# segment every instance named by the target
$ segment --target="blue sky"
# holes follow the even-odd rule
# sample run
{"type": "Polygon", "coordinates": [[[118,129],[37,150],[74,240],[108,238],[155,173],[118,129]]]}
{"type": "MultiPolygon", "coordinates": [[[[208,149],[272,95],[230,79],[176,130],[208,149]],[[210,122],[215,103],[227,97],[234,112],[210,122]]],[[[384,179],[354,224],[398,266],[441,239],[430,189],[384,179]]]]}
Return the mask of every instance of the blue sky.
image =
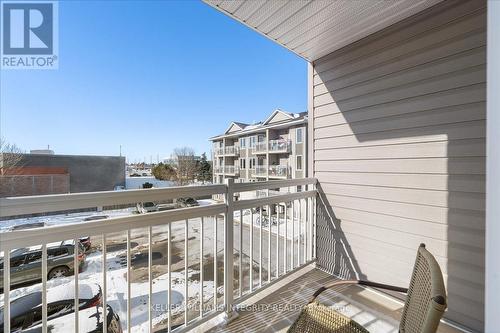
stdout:
{"type": "Polygon", "coordinates": [[[0,79],[1,137],[25,150],[45,148],[48,144],[59,154],[119,155],[120,143],[123,153],[131,162],[170,155],[173,147],[190,146],[198,153],[210,150],[209,137],[223,132],[231,120],[250,122],[263,119],[277,107],[292,112],[306,111],[307,102],[307,65],[304,60],[203,3],[194,1],[66,1],[59,3],[59,70],[2,70],[0,79]]]}

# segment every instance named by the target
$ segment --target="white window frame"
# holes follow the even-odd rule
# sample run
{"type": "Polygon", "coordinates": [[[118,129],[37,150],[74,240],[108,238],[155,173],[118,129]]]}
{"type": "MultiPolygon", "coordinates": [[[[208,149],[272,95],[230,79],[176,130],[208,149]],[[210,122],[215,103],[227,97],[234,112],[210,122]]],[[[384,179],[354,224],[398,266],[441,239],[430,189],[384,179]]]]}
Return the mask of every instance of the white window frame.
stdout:
{"type": "Polygon", "coordinates": [[[301,128],[296,128],[296,143],[298,144],[303,143],[303,130],[305,129],[301,128]],[[300,140],[299,142],[299,137],[298,133],[300,129],[300,140]]]}
{"type": "Polygon", "coordinates": [[[304,161],[303,159],[303,155],[296,155],[295,166],[296,166],[296,170],[299,171],[303,171],[303,165],[304,161]],[[299,156],[301,160],[301,164],[299,169],[298,165],[298,160],[299,156]]]}
{"type": "Polygon", "coordinates": [[[240,149],[241,148],[246,148],[246,137],[242,137],[244,138],[239,138],[240,149]]]}

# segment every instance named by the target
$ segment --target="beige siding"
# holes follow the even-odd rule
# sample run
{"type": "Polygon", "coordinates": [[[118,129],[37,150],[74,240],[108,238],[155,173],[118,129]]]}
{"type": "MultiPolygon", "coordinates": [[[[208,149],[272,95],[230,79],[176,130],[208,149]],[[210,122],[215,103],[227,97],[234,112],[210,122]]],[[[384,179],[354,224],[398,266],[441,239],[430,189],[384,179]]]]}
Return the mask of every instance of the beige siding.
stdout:
{"type": "Polygon", "coordinates": [[[326,269],[341,275],[353,275],[392,284],[408,285],[417,245],[424,243],[436,255],[446,279],[449,297],[447,318],[475,330],[483,331],[485,180],[485,92],[486,80],[485,1],[469,1],[445,2],[316,61],[310,78],[312,111],[313,171],[319,181],[324,205],[318,211],[318,263],[326,269]]]}

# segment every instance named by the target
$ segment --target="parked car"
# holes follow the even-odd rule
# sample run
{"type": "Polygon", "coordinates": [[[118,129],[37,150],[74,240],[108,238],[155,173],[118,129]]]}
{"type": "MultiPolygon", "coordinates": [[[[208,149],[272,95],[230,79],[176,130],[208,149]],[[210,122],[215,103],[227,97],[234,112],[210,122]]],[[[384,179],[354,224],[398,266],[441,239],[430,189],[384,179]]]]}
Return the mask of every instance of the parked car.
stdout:
{"type": "Polygon", "coordinates": [[[190,197],[186,198],[181,198],[177,199],[177,203],[178,203],[180,207],[188,207],[199,206],[199,203],[193,198],[190,197]]]}
{"type": "MultiPolygon", "coordinates": [[[[95,306],[97,307],[92,307],[79,311],[79,332],[88,333],[99,333],[103,332],[103,306],[95,306]]],[[[75,331],[74,320],[74,314],[67,314],[67,315],[56,318],[47,322],[47,326],[51,328],[49,332],[61,332],[63,333],[75,331]]],[[[107,333],[123,333],[119,316],[112,308],[111,306],[107,305],[106,313],[107,317],[107,333]]],[[[23,333],[42,333],[42,324],[19,331],[23,333]]]]}
{"type": "MultiPolygon", "coordinates": [[[[15,299],[11,301],[10,311],[11,315],[11,331],[16,332],[31,327],[39,325],[42,320],[42,292],[38,290],[15,299]]],[[[74,312],[74,284],[66,283],[61,285],[53,287],[47,289],[47,320],[51,320],[74,312]]],[[[79,310],[102,305],[102,291],[100,286],[96,284],[79,283],[79,310]]],[[[0,333],[4,333],[3,319],[3,307],[0,307],[0,333]]]]}
{"type": "MultiPolygon", "coordinates": [[[[11,285],[16,285],[28,283],[36,283],[42,279],[42,255],[41,246],[35,246],[28,248],[23,248],[12,251],[10,261],[10,273],[11,285]]],[[[65,241],[47,244],[47,265],[48,279],[52,279],[70,275],[74,273],[74,240],[65,241]]],[[[78,256],[79,270],[81,271],[84,265],[86,257],[84,247],[79,241],[78,250],[78,256]]],[[[3,286],[3,277],[4,263],[3,258],[0,261],[0,287],[3,286]]]]}
{"type": "Polygon", "coordinates": [[[157,205],[153,202],[146,202],[142,203],[138,203],[136,207],[137,209],[140,213],[144,213],[155,212],[159,210],[157,205]]]}

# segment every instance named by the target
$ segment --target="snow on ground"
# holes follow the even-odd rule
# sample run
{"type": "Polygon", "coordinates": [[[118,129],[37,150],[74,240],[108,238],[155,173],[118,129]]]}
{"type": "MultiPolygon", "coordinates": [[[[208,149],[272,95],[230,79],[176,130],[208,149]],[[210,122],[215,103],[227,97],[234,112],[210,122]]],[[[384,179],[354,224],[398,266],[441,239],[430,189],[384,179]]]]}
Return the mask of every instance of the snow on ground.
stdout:
{"type": "MultiPolygon", "coordinates": [[[[124,251],[107,252],[107,302],[119,316],[122,324],[123,331],[127,333],[127,282],[126,277],[127,267],[123,263],[122,257],[124,251]]],[[[131,282],[131,326],[134,332],[148,332],[148,312],[149,282],[131,282]]],[[[153,325],[166,321],[168,316],[167,297],[168,274],[164,274],[152,279],[152,305],[153,325]]],[[[102,255],[99,250],[87,256],[85,267],[79,274],[79,285],[86,284],[97,284],[102,286],[102,255]]],[[[172,282],[172,299],[171,314],[176,315],[184,312],[185,288],[186,284],[184,272],[171,272],[172,282]]],[[[188,307],[198,300],[200,293],[200,281],[190,278],[200,271],[189,269],[188,274],[188,307]]],[[[15,289],[10,292],[11,300],[27,294],[36,292],[42,289],[41,283],[15,289]]],[[[60,290],[63,285],[74,285],[74,276],[46,281],[48,290],[56,288],[60,290]]],[[[203,281],[204,302],[209,302],[213,298],[214,286],[213,281],[203,281]]],[[[0,294],[0,304],[3,305],[4,294],[0,294]]]]}

